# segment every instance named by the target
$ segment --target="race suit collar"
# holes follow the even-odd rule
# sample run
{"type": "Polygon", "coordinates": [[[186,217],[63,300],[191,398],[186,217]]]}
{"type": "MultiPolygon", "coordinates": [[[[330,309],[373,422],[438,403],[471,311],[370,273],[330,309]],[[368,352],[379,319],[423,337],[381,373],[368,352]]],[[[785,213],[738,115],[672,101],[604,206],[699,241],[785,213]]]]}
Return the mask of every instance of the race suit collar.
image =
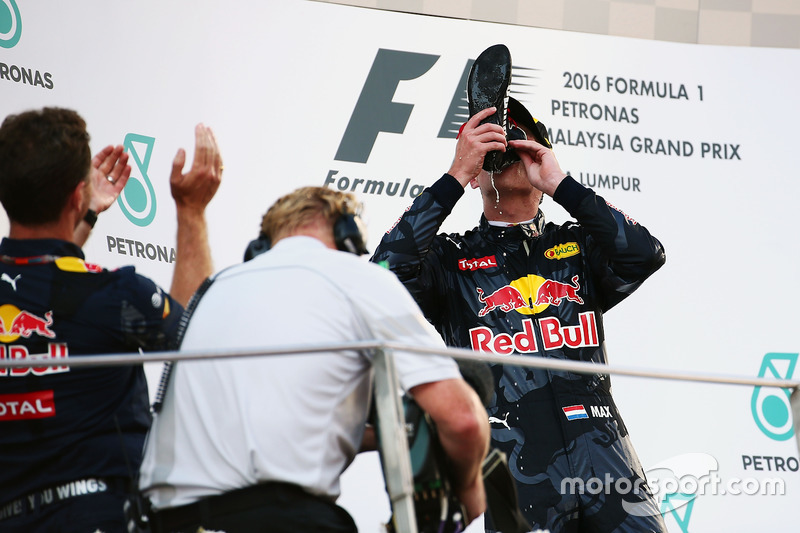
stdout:
{"type": "Polygon", "coordinates": [[[540,209],[532,221],[523,223],[511,224],[503,226],[492,225],[484,215],[481,215],[480,224],[480,232],[488,235],[507,238],[526,239],[537,237],[543,232],[546,222],[543,211],[540,209]]]}
{"type": "Polygon", "coordinates": [[[0,254],[15,257],[25,257],[47,255],[77,257],[81,259],[85,258],[84,254],[80,247],[71,242],[58,239],[13,239],[6,237],[0,243],[0,254]]]}

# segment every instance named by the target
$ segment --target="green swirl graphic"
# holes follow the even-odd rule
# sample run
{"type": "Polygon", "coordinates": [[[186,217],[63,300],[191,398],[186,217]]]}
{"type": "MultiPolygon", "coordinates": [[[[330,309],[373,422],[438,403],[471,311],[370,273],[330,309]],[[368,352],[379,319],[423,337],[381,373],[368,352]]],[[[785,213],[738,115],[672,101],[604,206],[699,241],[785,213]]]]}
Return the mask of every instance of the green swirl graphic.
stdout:
{"type": "Polygon", "coordinates": [[[22,31],[22,22],[19,10],[15,0],[0,0],[0,47],[7,48],[12,48],[19,42],[22,31]]]}
{"type": "Polygon", "coordinates": [[[138,172],[132,172],[127,184],[117,199],[118,204],[125,215],[131,222],[141,227],[148,226],[155,218],[157,205],[155,192],[147,173],[155,139],[151,137],[130,133],[125,138],[123,144],[125,151],[129,153],[138,172]],[[140,154],[143,148],[144,155],[140,154]]]}

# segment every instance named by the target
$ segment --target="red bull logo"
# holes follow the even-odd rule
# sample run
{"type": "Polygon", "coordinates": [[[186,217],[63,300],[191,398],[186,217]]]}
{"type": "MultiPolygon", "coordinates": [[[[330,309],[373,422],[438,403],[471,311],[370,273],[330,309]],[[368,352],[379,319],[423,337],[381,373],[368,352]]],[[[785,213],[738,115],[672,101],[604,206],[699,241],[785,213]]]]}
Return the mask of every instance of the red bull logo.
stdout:
{"type": "Polygon", "coordinates": [[[568,284],[548,279],[544,283],[540,285],[537,291],[536,305],[551,304],[559,306],[564,299],[580,304],[584,303],[582,299],[577,293],[580,288],[578,281],[578,274],[571,279],[572,284],[568,284]]]}
{"type": "MultiPolygon", "coordinates": [[[[566,348],[573,349],[591,346],[599,346],[599,338],[596,320],[594,312],[579,313],[579,323],[575,325],[565,325],[556,317],[541,318],[537,322],[541,333],[543,350],[558,350],[566,348]]],[[[513,334],[503,333],[496,335],[487,327],[477,327],[469,330],[471,346],[474,350],[494,353],[501,355],[536,353],[539,349],[534,331],[534,319],[524,319],[522,322],[523,330],[513,334]]]]}
{"type": "Polygon", "coordinates": [[[533,275],[529,275],[513,281],[508,285],[502,287],[487,296],[481,287],[476,288],[479,301],[483,304],[483,308],[477,314],[481,317],[496,309],[505,312],[516,311],[523,314],[537,314],[542,312],[550,305],[560,306],[564,300],[580,304],[585,303],[578,293],[581,288],[578,275],[573,276],[570,283],[565,283],[533,275]]]}
{"type": "Polygon", "coordinates": [[[38,316],[27,311],[21,310],[15,306],[10,304],[0,305],[0,342],[7,343],[14,342],[20,337],[29,338],[35,334],[47,338],[55,338],[55,333],[49,328],[53,325],[52,311],[46,312],[44,318],[38,316]]]}
{"type": "MultiPolygon", "coordinates": [[[[6,359],[15,360],[23,360],[27,359],[34,360],[63,359],[68,359],[68,348],[66,343],[48,343],[48,352],[43,354],[30,354],[27,347],[22,345],[0,345],[0,360],[6,359]]],[[[41,376],[56,373],[67,372],[70,370],[68,366],[43,366],[39,367],[0,368],[0,377],[8,376],[13,377],[19,377],[28,375],[41,376]]]]}
{"type": "Polygon", "coordinates": [[[519,290],[509,284],[499,289],[488,296],[484,296],[484,292],[481,288],[477,288],[478,297],[480,302],[484,304],[484,308],[479,311],[478,315],[482,317],[494,309],[498,309],[507,312],[520,308],[527,308],[528,304],[523,297],[519,290]]]}

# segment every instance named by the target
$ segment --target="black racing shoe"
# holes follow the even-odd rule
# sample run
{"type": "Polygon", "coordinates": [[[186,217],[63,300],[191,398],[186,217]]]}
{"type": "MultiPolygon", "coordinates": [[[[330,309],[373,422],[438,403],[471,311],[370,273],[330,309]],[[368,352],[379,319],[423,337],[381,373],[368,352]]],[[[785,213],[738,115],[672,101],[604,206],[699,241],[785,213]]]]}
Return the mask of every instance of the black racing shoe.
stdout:
{"type": "MultiPolygon", "coordinates": [[[[547,147],[552,149],[552,146],[548,138],[547,129],[544,124],[533,117],[523,104],[509,96],[507,100],[508,126],[506,132],[506,137],[507,141],[528,139],[527,133],[519,127],[524,126],[531,132],[534,140],[547,147]]],[[[502,153],[502,157],[496,165],[495,171],[501,171],[521,159],[514,148],[508,146],[506,152],[502,153]]]]}
{"type": "MultiPolygon", "coordinates": [[[[491,107],[496,107],[497,111],[492,115],[481,122],[499,124],[507,133],[507,115],[508,93],[512,69],[510,51],[504,44],[497,44],[488,48],[481,53],[472,65],[468,78],[467,91],[470,117],[482,110],[491,107]]],[[[483,166],[484,170],[491,172],[500,170],[503,152],[493,151],[486,154],[483,166]]]]}

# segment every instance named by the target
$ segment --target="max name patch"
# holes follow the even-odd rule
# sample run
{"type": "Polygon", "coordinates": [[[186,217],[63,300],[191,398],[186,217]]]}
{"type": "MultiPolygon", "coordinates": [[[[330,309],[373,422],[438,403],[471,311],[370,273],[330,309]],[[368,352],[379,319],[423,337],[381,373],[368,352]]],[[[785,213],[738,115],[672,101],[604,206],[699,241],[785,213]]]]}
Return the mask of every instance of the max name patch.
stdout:
{"type": "MultiPolygon", "coordinates": [[[[589,414],[581,403],[573,406],[563,407],[562,410],[568,420],[589,419],[589,414]]],[[[612,415],[610,411],[610,406],[590,406],[591,417],[596,418],[612,418],[612,415]]]]}

